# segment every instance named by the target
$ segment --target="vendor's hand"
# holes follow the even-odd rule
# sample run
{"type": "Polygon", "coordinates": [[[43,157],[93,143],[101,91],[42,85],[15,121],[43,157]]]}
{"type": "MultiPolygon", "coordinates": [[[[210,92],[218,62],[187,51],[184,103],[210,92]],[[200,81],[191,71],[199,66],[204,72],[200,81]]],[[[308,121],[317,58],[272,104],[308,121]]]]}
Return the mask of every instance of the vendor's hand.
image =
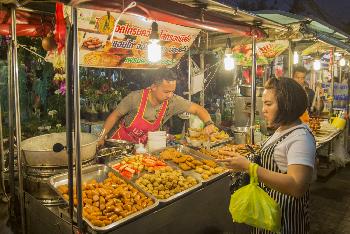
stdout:
{"type": "Polygon", "coordinates": [[[236,172],[248,172],[249,168],[250,161],[245,157],[244,157],[237,153],[233,153],[233,157],[228,159],[224,159],[216,160],[218,162],[223,162],[226,166],[228,168],[236,172]]]}
{"type": "Polygon", "coordinates": [[[211,133],[215,132],[216,128],[214,124],[211,124],[207,126],[203,129],[205,134],[208,135],[213,134],[211,133]]]}
{"type": "Polygon", "coordinates": [[[99,138],[97,143],[97,147],[99,148],[103,146],[105,141],[104,138],[99,138]]]}

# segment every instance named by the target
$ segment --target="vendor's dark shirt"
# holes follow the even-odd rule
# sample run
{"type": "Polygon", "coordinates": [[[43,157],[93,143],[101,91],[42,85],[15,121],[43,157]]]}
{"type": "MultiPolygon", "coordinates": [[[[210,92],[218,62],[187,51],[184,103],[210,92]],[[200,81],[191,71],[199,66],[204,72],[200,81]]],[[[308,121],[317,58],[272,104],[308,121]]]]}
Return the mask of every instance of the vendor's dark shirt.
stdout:
{"type": "Polygon", "coordinates": [[[308,106],[307,106],[309,113],[311,110],[311,109],[313,101],[315,94],[315,92],[311,89],[307,87],[305,87],[305,90],[307,95],[308,101],[308,106]]]}

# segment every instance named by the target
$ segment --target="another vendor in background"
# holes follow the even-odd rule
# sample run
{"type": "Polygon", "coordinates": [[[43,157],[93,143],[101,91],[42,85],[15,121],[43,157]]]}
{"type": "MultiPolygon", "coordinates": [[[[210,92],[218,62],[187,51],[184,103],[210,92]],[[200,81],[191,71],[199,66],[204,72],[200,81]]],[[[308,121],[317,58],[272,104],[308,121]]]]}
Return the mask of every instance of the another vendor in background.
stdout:
{"type": "Polygon", "coordinates": [[[311,109],[311,108],[315,94],[315,93],[310,87],[309,89],[309,85],[305,80],[305,79],[307,72],[306,68],[302,66],[298,66],[293,69],[293,79],[299,83],[305,90],[307,95],[307,109],[310,113],[311,109]]]}
{"type": "Polygon", "coordinates": [[[196,115],[204,122],[205,126],[204,131],[208,134],[214,132],[215,127],[208,112],[204,108],[181,97],[174,94],[176,87],[176,75],[171,71],[165,68],[161,68],[153,71],[148,71],[153,81],[151,86],[145,89],[132,92],[121,101],[113,112],[109,115],[104,124],[103,129],[100,135],[98,144],[102,145],[108,133],[110,138],[124,140],[135,143],[139,142],[143,143],[147,143],[147,135],[148,131],[158,131],[163,123],[164,123],[172,116],[187,112],[196,115]],[[111,131],[114,127],[116,130],[111,131]]]}
{"type": "MultiPolygon", "coordinates": [[[[263,107],[262,111],[268,126],[273,127],[277,129],[273,135],[265,141],[262,146],[260,154],[261,158],[261,164],[257,171],[259,181],[267,193],[280,205],[282,213],[282,228],[281,233],[286,234],[296,234],[309,233],[310,229],[309,193],[309,189],[312,178],[315,161],[316,146],[313,135],[307,125],[303,124],[299,118],[305,111],[307,107],[307,97],[304,89],[294,80],[290,78],[281,78],[280,80],[273,78],[266,83],[262,98],[263,102],[263,107]]],[[[233,159],[219,160],[227,163],[227,166],[235,171],[241,171],[248,172],[250,161],[246,158],[235,152],[233,159]]],[[[271,233],[265,230],[254,229],[253,233],[271,233]]]]}

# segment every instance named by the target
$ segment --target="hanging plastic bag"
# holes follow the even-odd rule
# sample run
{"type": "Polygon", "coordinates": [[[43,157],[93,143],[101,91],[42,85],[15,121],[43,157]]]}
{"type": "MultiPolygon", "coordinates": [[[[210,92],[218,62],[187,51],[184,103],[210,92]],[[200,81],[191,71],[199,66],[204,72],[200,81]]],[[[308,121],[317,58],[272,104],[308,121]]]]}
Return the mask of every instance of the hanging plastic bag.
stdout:
{"type": "Polygon", "coordinates": [[[281,210],[277,202],[273,199],[262,189],[258,185],[257,171],[258,165],[250,162],[249,168],[250,180],[250,184],[247,185],[237,190],[231,197],[229,208],[231,214],[234,221],[239,223],[243,223],[259,228],[264,229],[275,232],[280,232],[281,226],[281,210]]]}

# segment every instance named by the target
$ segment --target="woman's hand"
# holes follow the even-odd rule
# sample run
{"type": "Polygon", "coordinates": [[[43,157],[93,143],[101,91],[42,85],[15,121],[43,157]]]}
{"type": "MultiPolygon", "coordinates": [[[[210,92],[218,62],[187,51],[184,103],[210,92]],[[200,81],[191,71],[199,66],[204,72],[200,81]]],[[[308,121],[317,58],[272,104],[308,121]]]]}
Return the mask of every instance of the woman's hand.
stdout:
{"type": "Polygon", "coordinates": [[[237,153],[236,154],[235,152],[233,157],[228,159],[224,159],[216,160],[216,161],[225,163],[226,167],[232,170],[237,172],[239,171],[243,172],[247,172],[249,171],[249,167],[250,161],[245,157],[244,157],[237,153]]]}

